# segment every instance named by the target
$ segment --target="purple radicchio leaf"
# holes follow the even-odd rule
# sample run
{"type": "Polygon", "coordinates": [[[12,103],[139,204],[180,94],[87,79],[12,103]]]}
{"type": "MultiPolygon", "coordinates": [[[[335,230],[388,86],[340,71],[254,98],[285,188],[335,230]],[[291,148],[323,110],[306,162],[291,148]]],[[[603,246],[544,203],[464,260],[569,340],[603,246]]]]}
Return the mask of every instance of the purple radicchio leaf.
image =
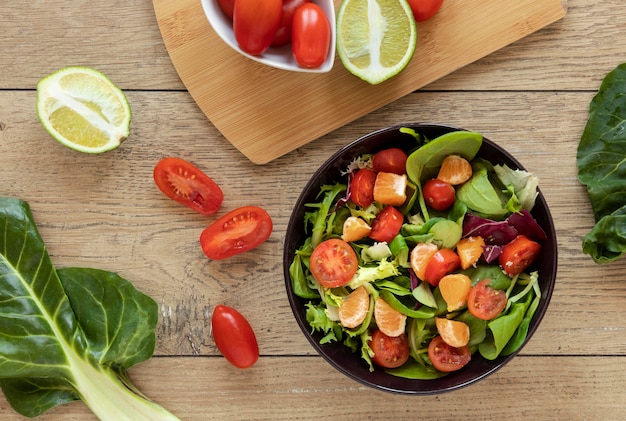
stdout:
{"type": "Polygon", "coordinates": [[[545,241],[547,237],[544,231],[532,216],[527,210],[523,210],[519,213],[514,213],[507,218],[508,223],[516,229],[521,234],[523,234],[532,240],[537,241],[545,241]]]}
{"type": "Polygon", "coordinates": [[[486,262],[490,263],[497,259],[500,255],[503,247],[498,245],[485,245],[484,248],[483,255],[482,255],[486,262]]]}
{"type": "Polygon", "coordinates": [[[467,213],[464,219],[463,226],[463,237],[476,236],[481,236],[487,245],[505,245],[514,239],[519,233],[515,228],[506,221],[495,221],[477,216],[470,213],[467,213]]]}

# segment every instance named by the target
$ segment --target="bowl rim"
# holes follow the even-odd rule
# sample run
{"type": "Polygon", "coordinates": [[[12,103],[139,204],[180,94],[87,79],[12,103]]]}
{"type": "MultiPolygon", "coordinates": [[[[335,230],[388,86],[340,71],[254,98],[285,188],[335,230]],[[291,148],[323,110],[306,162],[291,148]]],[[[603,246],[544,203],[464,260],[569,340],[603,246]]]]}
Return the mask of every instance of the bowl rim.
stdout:
{"type": "MultiPolygon", "coordinates": [[[[362,136],[342,147],[328,158],[314,173],[307,182],[298,197],[290,215],[285,237],[283,255],[283,268],[286,291],[292,312],[302,332],[318,354],[334,368],[348,377],[364,385],[383,391],[411,395],[428,395],[452,391],[473,384],[497,371],[504,366],[520,352],[533,336],[544,317],[553,293],[558,265],[558,246],[553,219],[546,200],[539,187],[535,206],[531,213],[538,219],[548,238],[544,244],[552,244],[551,250],[540,255],[538,266],[547,265],[540,278],[542,295],[539,306],[529,326],[526,338],[521,346],[512,354],[489,361],[481,357],[474,359],[463,369],[438,379],[430,380],[410,380],[390,375],[377,368],[378,375],[371,374],[358,353],[350,356],[364,367],[355,369],[355,364],[350,363],[350,367],[338,363],[336,359],[351,351],[340,343],[319,344],[320,335],[313,332],[303,316],[304,304],[309,301],[296,296],[293,292],[289,270],[295,251],[302,244],[293,240],[295,230],[302,232],[304,228],[303,216],[305,203],[309,203],[311,194],[319,192],[319,187],[330,179],[337,179],[337,176],[327,176],[331,171],[336,172],[338,167],[344,168],[354,157],[367,152],[358,150],[371,139],[378,140],[378,150],[390,147],[384,140],[386,136],[400,136],[399,128],[411,128],[416,130],[441,134],[451,131],[469,131],[452,125],[432,123],[414,122],[393,125],[375,130],[362,136]],[[474,367],[475,374],[463,376],[469,366],[474,367]],[[381,372],[386,380],[381,382],[381,372]]],[[[512,168],[525,169],[519,161],[498,144],[483,136],[483,145],[479,151],[478,156],[486,154],[498,154],[502,162],[506,163],[512,168]]],[[[375,149],[366,153],[375,153],[375,149]]]]}

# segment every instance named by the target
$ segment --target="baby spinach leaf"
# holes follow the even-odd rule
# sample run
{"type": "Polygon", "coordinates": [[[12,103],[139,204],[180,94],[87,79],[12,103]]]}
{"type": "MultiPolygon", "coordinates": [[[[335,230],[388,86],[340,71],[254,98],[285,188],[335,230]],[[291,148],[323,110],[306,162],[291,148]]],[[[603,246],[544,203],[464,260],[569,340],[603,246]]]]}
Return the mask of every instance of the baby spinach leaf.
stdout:
{"type": "Polygon", "coordinates": [[[605,76],[598,92],[591,101],[589,109],[589,117],[578,146],[577,154],[578,180],[586,186],[597,226],[583,239],[583,251],[591,256],[597,264],[617,260],[626,250],[626,226],[623,209],[626,204],[626,63],[618,66],[605,76]]]}

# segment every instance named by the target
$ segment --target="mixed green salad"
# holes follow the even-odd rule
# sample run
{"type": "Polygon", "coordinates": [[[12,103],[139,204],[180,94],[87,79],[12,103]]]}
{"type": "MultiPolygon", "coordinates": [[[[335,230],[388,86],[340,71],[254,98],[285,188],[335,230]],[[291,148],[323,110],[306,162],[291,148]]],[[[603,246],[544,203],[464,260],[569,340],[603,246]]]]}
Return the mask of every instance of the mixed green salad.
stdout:
{"type": "Polygon", "coordinates": [[[434,379],[460,369],[478,355],[489,360],[514,353],[523,344],[541,297],[538,274],[533,265],[547,236],[530,212],[538,194],[538,179],[526,171],[493,164],[477,156],[484,138],[477,132],[454,131],[430,140],[409,127],[401,132],[411,134],[416,141],[410,150],[390,148],[375,153],[356,156],[337,181],[321,186],[317,203],[307,203],[304,221],[307,238],[295,253],[290,269],[293,293],[306,300],[306,319],[312,331],[321,333],[320,343],[340,342],[360,356],[371,372],[377,366],[396,376],[414,379],[434,379]]]}

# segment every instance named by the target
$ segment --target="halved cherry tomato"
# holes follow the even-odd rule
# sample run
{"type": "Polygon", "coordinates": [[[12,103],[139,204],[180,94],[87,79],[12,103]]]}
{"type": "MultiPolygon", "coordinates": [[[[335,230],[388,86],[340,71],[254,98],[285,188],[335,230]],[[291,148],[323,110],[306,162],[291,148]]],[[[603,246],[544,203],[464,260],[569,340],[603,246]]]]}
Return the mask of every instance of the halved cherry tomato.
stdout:
{"type": "Polygon", "coordinates": [[[212,327],[212,334],[217,347],[222,354],[230,363],[239,368],[247,368],[253,365],[259,359],[259,349],[255,334],[251,326],[244,316],[235,309],[221,304],[216,306],[213,312],[211,323],[212,327]]]}
{"type": "Polygon", "coordinates": [[[434,16],[441,7],[444,0],[408,0],[410,6],[413,12],[416,22],[422,22],[427,20],[434,16]]]}
{"type": "Polygon", "coordinates": [[[387,172],[401,175],[406,173],[406,168],[407,154],[402,150],[398,148],[390,148],[378,152],[373,156],[372,161],[373,168],[377,172],[387,172]]]}
{"type": "Polygon", "coordinates": [[[273,228],[272,219],[266,211],[256,206],[243,206],[227,213],[207,227],[200,236],[200,241],[203,252],[209,259],[219,260],[251,250],[266,241],[269,237],[273,228]]]}
{"type": "Polygon", "coordinates": [[[271,45],[277,47],[283,46],[291,42],[292,36],[293,18],[296,9],[300,6],[311,1],[312,0],[283,0],[281,19],[278,29],[274,37],[274,39],[271,45]]]}
{"type": "Polygon", "coordinates": [[[424,280],[433,286],[438,286],[439,283],[442,277],[453,272],[459,268],[461,263],[459,256],[451,249],[444,248],[436,252],[427,262],[424,276],[424,280]]]}
{"type": "Polygon", "coordinates": [[[538,243],[531,240],[524,235],[520,235],[503,247],[502,252],[499,257],[499,262],[506,274],[512,277],[519,274],[525,269],[532,264],[539,254],[542,246],[538,243]]]}
{"type": "Polygon", "coordinates": [[[431,340],[428,349],[428,356],[431,362],[436,369],[443,372],[450,372],[458,370],[468,364],[471,359],[471,354],[468,346],[465,346],[456,348],[449,345],[443,340],[441,336],[437,336],[431,340]]]}
{"type": "Polygon", "coordinates": [[[473,316],[482,320],[491,320],[498,316],[503,311],[506,306],[507,300],[505,291],[495,289],[490,286],[491,282],[489,279],[484,279],[473,286],[468,294],[467,305],[469,311],[473,316]]]}
{"type": "Polygon", "coordinates": [[[338,239],[329,239],[319,244],[313,251],[310,258],[310,269],[313,276],[321,285],[330,288],[340,287],[348,283],[355,274],[358,268],[358,259],[356,253],[349,244],[342,240],[338,239]]]}
{"type": "Polygon", "coordinates": [[[449,208],[454,204],[455,198],[455,192],[454,187],[447,183],[438,179],[430,179],[423,185],[422,192],[427,205],[436,210],[441,211],[447,210],[449,208]]]}
{"type": "Polygon", "coordinates": [[[374,240],[380,242],[390,242],[397,236],[400,231],[404,221],[404,216],[399,210],[392,206],[386,206],[376,217],[372,223],[371,227],[372,227],[369,237],[374,240]]]}
{"type": "Polygon", "coordinates": [[[233,27],[235,38],[240,48],[245,52],[252,55],[259,55],[266,51],[270,46],[278,29],[280,22],[282,10],[282,0],[236,0],[235,3],[233,17],[233,27]]]}
{"type": "Polygon", "coordinates": [[[371,205],[374,199],[373,195],[374,187],[377,176],[375,172],[368,168],[364,168],[357,171],[354,175],[350,183],[350,200],[359,206],[365,208],[371,205]]]}
{"type": "Polygon", "coordinates": [[[168,197],[192,209],[197,212],[208,215],[216,213],[219,209],[223,201],[223,193],[221,189],[213,180],[192,164],[180,158],[169,157],[161,160],[157,163],[153,171],[153,178],[158,188],[168,197]]]}
{"type": "Polygon", "coordinates": [[[369,343],[369,346],[374,353],[372,360],[373,363],[381,367],[388,368],[397,368],[404,364],[409,359],[410,349],[408,339],[405,333],[395,337],[391,337],[386,335],[379,330],[375,330],[372,334],[372,338],[369,343]]]}
{"type": "Polygon", "coordinates": [[[218,3],[221,9],[228,18],[233,19],[233,15],[234,7],[235,0],[218,0],[218,3]]]}
{"type": "Polygon", "coordinates": [[[307,3],[297,8],[293,17],[292,38],[292,51],[295,59],[299,66],[306,68],[316,68],[322,65],[326,59],[330,48],[331,32],[330,24],[322,8],[318,5],[314,3],[307,3]]]}

